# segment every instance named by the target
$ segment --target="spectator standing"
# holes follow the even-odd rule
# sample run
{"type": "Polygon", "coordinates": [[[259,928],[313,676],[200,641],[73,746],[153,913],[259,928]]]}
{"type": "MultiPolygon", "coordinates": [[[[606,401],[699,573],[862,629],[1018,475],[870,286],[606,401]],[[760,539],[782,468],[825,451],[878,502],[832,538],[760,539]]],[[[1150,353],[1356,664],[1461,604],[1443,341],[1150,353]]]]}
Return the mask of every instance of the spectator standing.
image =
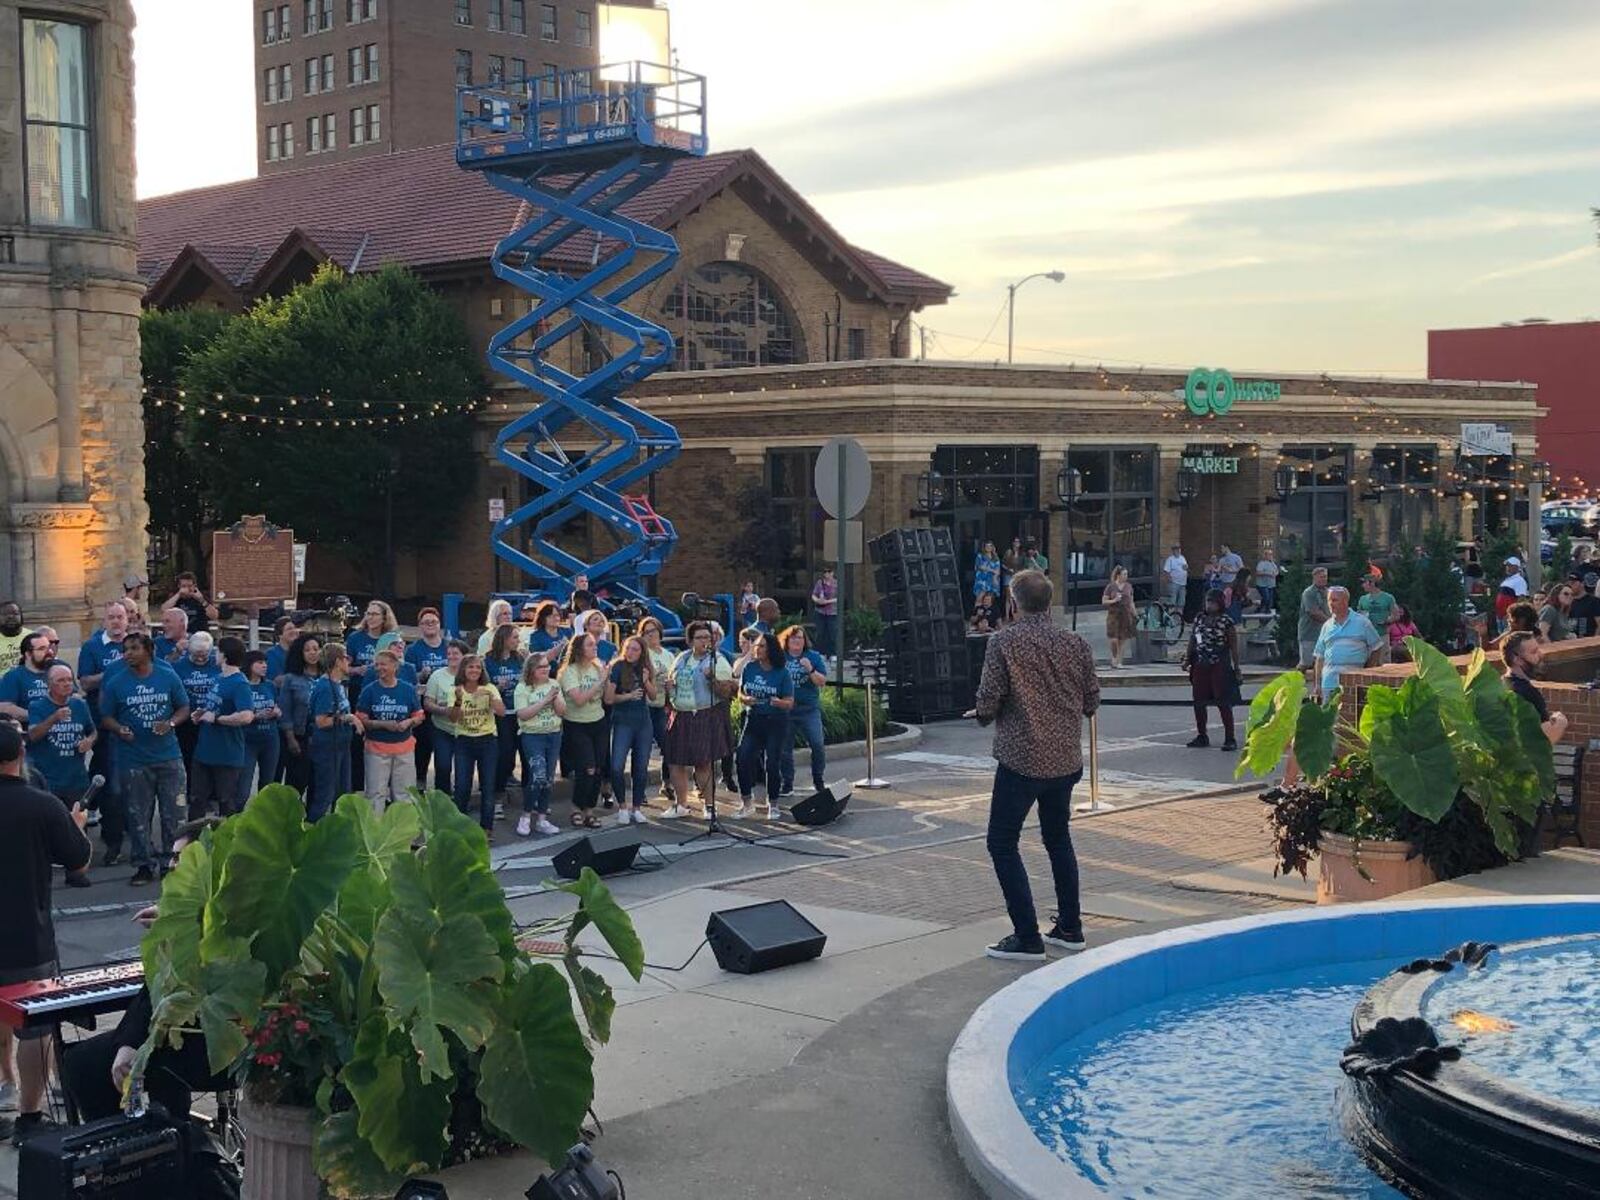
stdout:
{"type": "Polygon", "coordinates": [[[1396,601],[1394,596],[1383,589],[1381,575],[1369,574],[1362,579],[1363,594],[1357,605],[1358,610],[1366,617],[1380,636],[1381,641],[1379,663],[1387,661],[1389,644],[1388,627],[1393,617],[1396,601]]]}
{"type": "Polygon", "coordinates": [[[355,707],[364,735],[365,794],[375,813],[381,816],[388,804],[410,799],[409,791],[417,784],[415,761],[415,730],[424,716],[415,685],[399,677],[400,653],[388,646],[378,651],[373,661],[374,676],[363,688],[355,707]]]}
{"type": "Polygon", "coordinates": [[[1217,566],[1225,579],[1232,579],[1245,566],[1242,557],[1232,550],[1226,543],[1221,543],[1217,560],[1217,566]]]}
{"type": "MultiPolygon", "coordinates": [[[[497,797],[505,795],[510,785],[513,768],[520,756],[520,737],[514,712],[514,692],[522,674],[523,660],[520,630],[514,624],[504,623],[495,630],[489,653],[482,661],[487,679],[500,693],[503,708],[497,718],[497,755],[494,787],[497,797]]],[[[497,816],[502,802],[497,800],[497,816]]],[[[522,774],[526,778],[526,768],[524,763],[522,774]]]]}
{"type": "Polygon", "coordinates": [[[741,627],[746,627],[755,623],[761,598],[756,591],[753,580],[746,580],[742,587],[738,601],[737,614],[741,627]]]}
{"type": "Polygon", "coordinates": [[[1322,629],[1331,614],[1328,598],[1328,572],[1326,567],[1315,567],[1312,571],[1310,584],[1302,591],[1297,630],[1299,646],[1298,669],[1305,670],[1312,668],[1315,655],[1316,644],[1322,629]]]}
{"type": "Polygon", "coordinates": [[[1406,638],[1421,636],[1418,629],[1405,606],[1397,602],[1394,607],[1386,634],[1389,646],[1390,661],[1400,662],[1409,661],[1409,652],[1405,645],[1406,638]]]}
{"type": "Polygon", "coordinates": [[[275,687],[279,684],[284,673],[289,649],[293,644],[300,631],[289,616],[280,616],[273,624],[273,644],[264,652],[265,672],[265,680],[275,687]]]}
{"type": "Polygon", "coordinates": [[[1053,592],[1048,576],[1032,570],[1019,572],[1010,582],[1019,617],[990,639],[972,714],[982,725],[995,724],[994,755],[997,761],[988,825],[987,846],[1014,931],[987,948],[989,957],[1043,961],[1046,943],[1073,950],[1084,949],[1077,862],[1070,834],[1071,794],[1082,773],[1082,721],[1098,708],[1100,691],[1090,648],[1080,636],[1055,626],[1049,616],[1053,592]],[[1028,813],[1038,803],[1040,830],[1054,878],[1058,913],[1049,931],[1042,936],[1019,847],[1021,831],[1028,813]]]}
{"type": "MultiPolygon", "coordinates": [[[[131,885],[144,886],[154,881],[158,867],[163,875],[171,868],[170,856],[178,824],[177,800],[186,788],[186,772],[175,729],[184,727],[190,715],[188,692],[172,668],[156,662],[148,634],[128,634],[122,645],[122,665],[104,685],[99,717],[101,728],[117,739],[116,761],[119,773],[119,785],[126,804],[127,824],[135,873],[131,885]],[[158,811],[160,819],[159,855],[150,845],[152,819],[158,811]]],[[[107,859],[115,861],[109,841],[107,859]]]]}
{"type": "Polygon", "coordinates": [[[1102,595],[1102,604],[1106,611],[1106,632],[1109,644],[1111,670],[1123,669],[1123,655],[1126,644],[1134,639],[1136,622],[1133,590],[1126,567],[1119,565],[1113,568],[1109,582],[1102,595]]]}
{"type": "Polygon", "coordinates": [[[975,598],[986,594],[999,595],[1002,564],[993,542],[986,540],[982,544],[974,559],[974,578],[972,589],[975,598]]]}
{"type": "MultiPolygon", "coordinates": [[[[818,641],[824,655],[831,656],[837,650],[838,584],[833,567],[824,567],[812,590],[811,597],[812,610],[816,624],[818,641]]],[[[996,560],[996,573],[999,564],[996,560]]]]}
{"type": "Polygon", "coordinates": [[[794,731],[805,737],[810,754],[810,771],[814,792],[824,788],[826,757],[821,709],[821,689],[827,682],[826,664],[822,656],[810,647],[804,627],[792,624],[779,635],[779,643],[783,650],[783,661],[793,684],[793,705],[789,715],[791,734],[783,739],[780,764],[780,796],[788,796],[794,793],[795,767],[794,731]]]}
{"type": "Polygon", "coordinates": [[[1048,575],[1049,567],[1049,560],[1047,556],[1033,539],[1028,539],[1024,545],[1023,568],[1027,570],[1033,570],[1048,575]]]}
{"type": "Polygon", "coordinates": [[[1574,589],[1577,593],[1568,614],[1577,636],[1584,637],[1595,636],[1597,624],[1600,620],[1600,596],[1596,596],[1596,590],[1600,585],[1600,574],[1588,572],[1583,575],[1580,585],[1574,589]]]}
{"type": "Polygon", "coordinates": [[[283,743],[279,719],[283,715],[278,700],[278,687],[270,677],[266,654],[258,649],[244,654],[242,672],[250,689],[254,720],[244,728],[245,763],[240,775],[233,811],[242,812],[250,797],[277,778],[283,743]]]}
{"type": "Polygon", "coordinates": [[[285,671],[277,690],[283,749],[281,760],[283,781],[304,795],[310,786],[311,778],[310,744],[314,726],[311,711],[312,693],[320,676],[322,643],[316,634],[304,633],[296,638],[285,658],[285,671]]]}
{"type": "Polygon", "coordinates": [[[32,631],[24,626],[20,605],[14,599],[0,603],[0,673],[8,671],[21,661],[22,641],[32,631]]]}
{"type": "Polygon", "coordinates": [[[667,746],[668,718],[667,705],[668,679],[674,656],[663,645],[664,631],[660,621],[653,617],[646,617],[639,624],[638,631],[650,664],[655,684],[655,694],[646,701],[652,725],[653,741],[661,756],[661,774],[659,794],[668,807],[676,803],[676,794],[667,763],[667,746]]]}
{"type": "Polygon", "coordinates": [[[461,663],[470,650],[467,642],[453,638],[446,644],[446,664],[431,673],[422,698],[424,711],[428,713],[432,725],[434,785],[436,790],[452,795],[455,746],[458,730],[451,718],[454,690],[461,663]]]}
{"type": "Polygon", "coordinates": [[[1188,563],[1178,544],[1173,544],[1167,557],[1162,564],[1162,596],[1167,604],[1182,611],[1185,605],[1189,568],[1188,563]]]}
{"type": "Polygon", "coordinates": [[[1210,747],[1207,729],[1208,707],[1214,703],[1218,709],[1224,735],[1223,752],[1237,750],[1232,709],[1238,689],[1239,665],[1236,624],[1226,612],[1223,593],[1214,589],[1207,594],[1202,612],[1195,622],[1183,657],[1183,664],[1189,675],[1197,734],[1186,746],[1190,748],[1210,747]]]}
{"type": "Polygon", "coordinates": [[[161,609],[178,608],[186,612],[187,630],[190,634],[209,631],[209,621],[219,619],[219,611],[215,605],[209,602],[200,587],[195,573],[184,571],[175,576],[176,591],[161,605],[161,609]]]}
{"type": "MultiPolygon", "coordinates": [[[[195,718],[199,727],[189,778],[189,812],[191,819],[207,815],[214,805],[218,814],[225,817],[235,812],[241,789],[239,778],[247,762],[243,730],[254,722],[254,696],[241,668],[246,651],[243,641],[235,637],[224,637],[217,642],[218,671],[195,718]]],[[[200,634],[195,637],[209,639],[210,634],[200,634]]]]}
{"type": "Polygon", "coordinates": [[[1365,615],[1351,608],[1348,589],[1341,585],[1328,588],[1329,617],[1323,626],[1314,648],[1314,686],[1319,697],[1326,700],[1339,685],[1340,676],[1346,671],[1377,665],[1384,645],[1382,638],[1365,615]]]}
{"type": "Polygon", "coordinates": [[[1520,697],[1534,707],[1545,736],[1553,744],[1560,741],[1568,726],[1568,719],[1563,712],[1550,713],[1546,698],[1532,682],[1532,677],[1538,673],[1542,660],[1542,649],[1536,636],[1523,630],[1509,635],[1502,649],[1506,683],[1520,697]]]}
{"type": "Polygon", "coordinates": [[[310,730],[309,742],[310,784],[307,794],[307,819],[314,824],[330,811],[337,797],[352,790],[351,747],[359,720],[353,712],[348,692],[349,657],[344,643],[330,642],[322,646],[320,658],[321,673],[312,688],[309,702],[310,730]]]}
{"type": "Polygon", "coordinates": [[[1515,597],[1522,598],[1528,595],[1529,590],[1526,578],[1522,570],[1522,561],[1520,557],[1515,555],[1507,557],[1504,564],[1505,574],[1501,581],[1500,588],[1509,588],[1515,597]]]}
{"type": "Polygon", "coordinates": [[[54,658],[55,649],[45,631],[35,631],[26,636],[22,643],[22,656],[18,664],[0,676],[0,716],[10,716],[25,727],[30,724],[30,710],[34,700],[44,697],[49,692],[48,669],[54,658]]]}
{"type": "Polygon", "coordinates": [[[535,829],[542,835],[553,835],[560,831],[549,819],[551,793],[560,751],[563,717],[566,707],[560,688],[552,676],[549,656],[542,652],[532,652],[525,659],[522,678],[515,690],[514,699],[525,769],[523,784],[524,810],[516,826],[517,836],[528,837],[535,829]]]}
{"type": "Polygon", "coordinates": [[[1275,560],[1275,552],[1270,548],[1262,550],[1262,555],[1255,568],[1255,585],[1261,597],[1261,610],[1269,612],[1276,611],[1276,595],[1281,568],[1275,560]]]}

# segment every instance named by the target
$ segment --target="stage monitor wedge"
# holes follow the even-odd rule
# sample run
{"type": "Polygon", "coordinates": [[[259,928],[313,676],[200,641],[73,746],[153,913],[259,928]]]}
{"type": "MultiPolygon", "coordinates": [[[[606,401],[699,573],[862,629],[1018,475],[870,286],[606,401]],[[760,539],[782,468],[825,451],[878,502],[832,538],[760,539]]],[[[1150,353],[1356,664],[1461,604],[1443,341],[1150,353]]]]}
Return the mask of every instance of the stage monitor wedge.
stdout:
{"type": "Polygon", "coordinates": [[[853,791],[852,784],[844,779],[826,785],[808,797],[793,804],[790,810],[795,823],[805,826],[819,826],[831,823],[844,814],[853,791]]]}
{"type": "Polygon", "coordinates": [[[554,855],[551,862],[559,877],[576,881],[585,865],[592,868],[601,876],[616,874],[631,869],[644,839],[642,833],[633,828],[602,829],[585,835],[554,855]]]}
{"type": "Polygon", "coordinates": [[[810,960],[821,956],[827,936],[786,901],[775,900],[747,906],[713,912],[708,921],[705,936],[721,968],[734,973],[754,974],[810,960]]]}

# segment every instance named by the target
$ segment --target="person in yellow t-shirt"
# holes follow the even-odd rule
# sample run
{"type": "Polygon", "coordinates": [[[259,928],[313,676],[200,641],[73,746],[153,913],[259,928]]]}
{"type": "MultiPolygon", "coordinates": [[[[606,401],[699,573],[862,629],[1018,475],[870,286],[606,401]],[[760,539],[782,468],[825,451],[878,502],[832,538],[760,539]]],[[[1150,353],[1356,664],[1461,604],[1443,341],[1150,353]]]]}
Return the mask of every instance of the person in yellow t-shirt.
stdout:
{"type": "Polygon", "coordinates": [[[563,747],[575,777],[573,826],[597,827],[600,821],[593,811],[598,799],[602,775],[609,764],[609,751],[602,699],[607,675],[597,656],[596,639],[590,633],[576,633],[569,643],[566,656],[558,680],[567,709],[563,724],[563,747]]]}
{"type": "Polygon", "coordinates": [[[21,662],[22,641],[33,631],[24,626],[22,614],[19,604],[13,600],[0,603],[0,674],[10,670],[21,662]]]}
{"type": "Polygon", "coordinates": [[[505,707],[499,690],[487,679],[482,658],[474,653],[463,657],[451,693],[451,704],[448,719],[456,728],[453,773],[453,797],[460,811],[467,812],[476,767],[480,794],[480,824],[492,839],[495,819],[495,779],[498,757],[497,718],[504,715],[505,707]]]}

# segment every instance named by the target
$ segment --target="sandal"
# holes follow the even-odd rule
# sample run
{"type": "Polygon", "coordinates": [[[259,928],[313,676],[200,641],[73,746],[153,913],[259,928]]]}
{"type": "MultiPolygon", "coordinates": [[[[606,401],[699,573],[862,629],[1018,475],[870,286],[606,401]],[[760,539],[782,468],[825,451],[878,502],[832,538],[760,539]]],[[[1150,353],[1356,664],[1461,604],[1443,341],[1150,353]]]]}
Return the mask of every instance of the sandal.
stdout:
{"type": "Polygon", "coordinates": [[[584,812],[581,810],[575,810],[572,814],[571,819],[571,823],[574,828],[583,828],[585,825],[584,812]]]}
{"type": "Polygon", "coordinates": [[[584,824],[587,828],[596,829],[601,828],[602,824],[600,817],[592,812],[585,814],[584,824]]]}

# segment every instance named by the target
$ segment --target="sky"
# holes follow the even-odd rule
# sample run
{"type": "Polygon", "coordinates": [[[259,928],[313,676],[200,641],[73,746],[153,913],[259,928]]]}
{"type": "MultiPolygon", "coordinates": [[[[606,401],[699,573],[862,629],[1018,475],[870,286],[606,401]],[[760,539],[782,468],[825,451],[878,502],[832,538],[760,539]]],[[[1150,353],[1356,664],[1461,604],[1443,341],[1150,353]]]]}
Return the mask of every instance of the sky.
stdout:
{"type": "MultiPolygon", "coordinates": [[[[1600,251],[1590,210],[1600,199],[1600,4],[1593,0],[957,0],[673,0],[672,35],[681,66],[706,74],[712,147],[755,147],[849,240],[945,280],[957,290],[951,303],[924,311],[928,358],[1004,359],[1006,285],[1035,272],[1064,271],[1064,283],[1036,278],[1017,294],[1017,361],[1423,375],[1427,328],[1600,317],[1600,251]]],[[[134,0],[139,195],[154,195],[254,174],[252,0],[134,0]]]]}

